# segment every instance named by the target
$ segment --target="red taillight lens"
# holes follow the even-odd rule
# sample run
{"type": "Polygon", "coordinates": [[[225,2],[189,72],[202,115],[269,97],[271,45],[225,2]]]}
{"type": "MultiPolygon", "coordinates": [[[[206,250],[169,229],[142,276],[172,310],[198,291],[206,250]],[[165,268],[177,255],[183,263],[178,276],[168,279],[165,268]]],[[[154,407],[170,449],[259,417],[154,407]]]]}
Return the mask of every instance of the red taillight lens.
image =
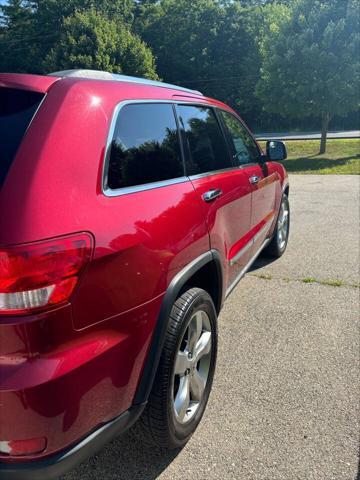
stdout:
{"type": "Polygon", "coordinates": [[[46,438],[42,437],[38,438],[24,440],[2,441],[0,439],[0,455],[21,456],[32,455],[44,451],[47,443],[46,438]]]}
{"type": "Polygon", "coordinates": [[[92,249],[92,238],[87,232],[35,243],[0,249],[0,315],[25,313],[48,306],[60,304],[68,300],[76,285],[79,277],[91,257],[92,249]]]}

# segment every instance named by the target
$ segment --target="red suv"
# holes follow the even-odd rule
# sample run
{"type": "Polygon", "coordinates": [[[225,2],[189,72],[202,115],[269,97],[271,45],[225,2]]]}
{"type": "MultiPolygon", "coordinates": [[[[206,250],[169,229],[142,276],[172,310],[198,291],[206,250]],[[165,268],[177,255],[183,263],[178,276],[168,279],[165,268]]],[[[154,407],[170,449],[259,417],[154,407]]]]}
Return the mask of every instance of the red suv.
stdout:
{"type": "Polygon", "coordinates": [[[279,160],[286,158],[284,143],[269,141],[264,155],[246,126],[231,108],[196,91],[157,82],[107,73],[78,70],[60,72],[45,76],[0,73],[0,476],[2,480],[55,478],[98,450],[103,444],[138,420],[135,430],[158,447],[181,448],[199,424],[209,396],[215,368],[217,345],[217,318],[224,300],[263,249],[277,258],[285,252],[289,230],[288,178],[279,160]]]}

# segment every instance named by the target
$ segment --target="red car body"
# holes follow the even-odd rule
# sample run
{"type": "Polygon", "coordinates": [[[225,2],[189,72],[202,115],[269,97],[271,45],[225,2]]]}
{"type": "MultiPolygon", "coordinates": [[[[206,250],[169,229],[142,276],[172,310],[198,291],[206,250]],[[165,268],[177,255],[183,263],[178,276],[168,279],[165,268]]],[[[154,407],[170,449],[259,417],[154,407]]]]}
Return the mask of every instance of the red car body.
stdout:
{"type": "Polygon", "coordinates": [[[23,139],[0,189],[0,252],[18,245],[22,248],[67,235],[88,233],[90,256],[69,300],[42,309],[14,314],[0,313],[0,476],[5,479],[48,478],[63,471],[55,466],[62,463],[69,468],[97,448],[88,436],[93,432],[103,442],[132,423],[141,412],[150,388],[159,353],[163,326],[159,319],[166,316],[167,306],[183,282],[200,281],[196,272],[205,267],[215,280],[204,276],[218,312],[226,296],[274,229],[282,193],[288,190],[287,174],[281,164],[273,162],[230,169],[164,186],[117,196],[104,195],[103,174],[109,134],[116,105],[125,101],[155,101],[209,106],[236,114],[226,105],[198,94],[149,84],[81,78],[11,74],[0,74],[0,89],[18,89],[41,93],[45,96],[23,139]],[[202,194],[219,187],[223,193],[215,202],[202,202],[202,194]],[[64,461],[65,453],[73,453],[83,445],[86,453],[69,456],[75,460],[64,461]],[[250,184],[249,177],[259,176],[257,184],[250,184]]]}

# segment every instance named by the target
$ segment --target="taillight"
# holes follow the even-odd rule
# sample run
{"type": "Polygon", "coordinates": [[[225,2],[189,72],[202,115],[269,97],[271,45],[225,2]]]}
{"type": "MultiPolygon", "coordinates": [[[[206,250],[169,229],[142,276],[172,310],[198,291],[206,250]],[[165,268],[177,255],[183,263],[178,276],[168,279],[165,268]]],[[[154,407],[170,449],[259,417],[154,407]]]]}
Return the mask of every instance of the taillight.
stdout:
{"type": "Polygon", "coordinates": [[[39,437],[41,438],[36,438],[23,440],[1,441],[0,439],[0,455],[20,456],[33,455],[41,452],[45,450],[47,442],[44,437],[39,437]]]}
{"type": "Polygon", "coordinates": [[[46,307],[61,304],[67,301],[74,290],[79,278],[90,258],[92,253],[92,237],[86,233],[80,233],[35,243],[19,245],[14,247],[0,248],[0,315],[7,314],[23,314],[46,307]]]}

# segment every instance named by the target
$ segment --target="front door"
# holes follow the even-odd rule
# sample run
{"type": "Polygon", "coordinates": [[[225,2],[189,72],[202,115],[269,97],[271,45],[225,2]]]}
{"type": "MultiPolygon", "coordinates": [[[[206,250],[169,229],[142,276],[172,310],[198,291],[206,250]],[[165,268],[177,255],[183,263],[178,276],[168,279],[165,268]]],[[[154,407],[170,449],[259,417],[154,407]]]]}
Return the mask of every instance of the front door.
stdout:
{"type": "Polygon", "coordinates": [[[249,131],[236,116],[228,112],[220,111],[220,116],[227,132],[233,148],[233,153],[236,160],[246,178],[246,180],[251,187],[252,192],[250,230],[249,235],[251,239],[251,252],[252,256],[256,254],[267,237],[275,217],[276,183],[280,180],[276,173],[269,175],[266,164],[260,162],[261,152],[249,131]]]}

